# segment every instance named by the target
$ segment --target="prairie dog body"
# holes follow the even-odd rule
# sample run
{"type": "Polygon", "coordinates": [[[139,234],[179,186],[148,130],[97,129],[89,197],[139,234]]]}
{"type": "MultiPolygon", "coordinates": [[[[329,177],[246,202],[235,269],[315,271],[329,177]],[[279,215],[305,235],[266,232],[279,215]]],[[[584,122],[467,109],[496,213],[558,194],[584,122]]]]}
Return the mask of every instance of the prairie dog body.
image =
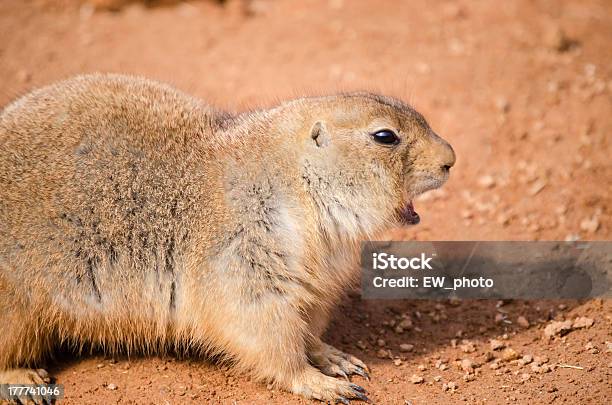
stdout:
{"type": "Polygon", "coordinates": [[[165,85],[143,79],[116,75],[83,75],[33,92],[7,106],[0,115],[0,324],[6,326],[0,337],[0,383],[42,382],[46,375],[24,367],[34,367],[61,342],[119,350],[155,351],[188,347],[210,354],[220,354],[253,376],[305,397],[331,401],[365,397],[360,387],[331,376],[366,373],[364,363],[321,342],[331,308],[356,272],[358,242],[400,220],[416,222],[410,199],[424,191],[442,185],[455,159],[451,146],[433,133],[421,115],[397,100],[364,93],[293,100],[270,110],[233,116],[216,110],[165,85]]]}

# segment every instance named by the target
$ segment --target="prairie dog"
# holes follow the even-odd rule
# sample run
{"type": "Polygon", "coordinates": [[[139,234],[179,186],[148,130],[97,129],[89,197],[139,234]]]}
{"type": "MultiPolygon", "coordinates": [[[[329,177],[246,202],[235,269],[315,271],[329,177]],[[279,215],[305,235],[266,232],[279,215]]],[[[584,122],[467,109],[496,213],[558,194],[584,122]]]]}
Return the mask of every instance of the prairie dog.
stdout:
{"type": "Polygon", "coordinates": [[[444,184],[456,157],[450,145],[435,134],[420,114],[399,100],[366,93],[345,94],[292,100],[269,110],[233,115],[219,111],[168,86],[145,79],[118,75],[89,75],[76,77],[35,91],[8,105],[0,114],[0,326],[0,383],[42,383],[47,374],[34,368],[61,342],[78,347],[103,347],[110,351],[156,351],[196,348],[203,354],[217,354],[256,378],[305,397],[334,402],[366,398],[362,388],[337,376],[368,373],[362,361],[321,342],[329,313],[348,283],[356,276],[359,242],[398,222],[416,223],[418,219],[410,201],[418,194],[444,184]]]}

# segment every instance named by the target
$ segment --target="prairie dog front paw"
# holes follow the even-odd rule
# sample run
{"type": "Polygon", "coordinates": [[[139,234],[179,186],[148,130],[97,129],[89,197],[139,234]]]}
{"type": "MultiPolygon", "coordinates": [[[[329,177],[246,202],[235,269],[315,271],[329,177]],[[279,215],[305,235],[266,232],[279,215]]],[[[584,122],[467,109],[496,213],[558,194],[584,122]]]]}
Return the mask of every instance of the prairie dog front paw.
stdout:
{"type": "Polygon", "coordinates": [[[310,366],[300,375],[295,378],[291,388],[292,392],[303,396],[306,398],[335,403],[342,403],[347,404],[353,399],[369,402],[369,400],[365,394],[365,389],[358,385],[344,380],[340,380],[323,374],[318,370],[310,366]]]}
{"type": "MultiPolygon", "coordinates": [[[[18,369],[13,369],[2,371],[0,371],[0,385],[22,385],[26,386],[35,385],[42,385],[50,383],[50,378],[48,373],[43,369],[27,369],[22,368],[18,369]]],[[[18,393],[17,399],[19,403],[26,404],[39,404],[48,403],[43,396],[26,393],[22,394],[18,393]]],[[[0,403],[4,403],[1,397],[0,399],[0,403]]]]}
{"type": "Polygon", "coordinates": [[[368,367],[361,360],[354,356],[343,352],[320,341],[309,353],[309,358],[312,364],[328,376],[340,376],[348,379],[348,376],[355,374],[360,375],[369,380],[368,367]]]}

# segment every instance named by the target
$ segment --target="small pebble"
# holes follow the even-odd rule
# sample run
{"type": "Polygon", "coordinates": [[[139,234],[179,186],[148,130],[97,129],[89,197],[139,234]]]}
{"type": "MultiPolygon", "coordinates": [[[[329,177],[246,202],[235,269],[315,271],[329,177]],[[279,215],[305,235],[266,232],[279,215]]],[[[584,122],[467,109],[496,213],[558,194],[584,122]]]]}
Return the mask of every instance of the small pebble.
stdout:
{"type": "Polygon", "coordinates": [[[506,347],[505,343],[499,340],[495,339],[491,339],[490,344],[491,350],[500,350],[506,347]]]}
{"type": "Polygon", "coordinates": [[[466,353],[468,353],[476,351],[476,349],[474,343],[468,340],[462,340],[462,344],[460,346],[461,350],[466,353]]]}
{"type": "Polygon", "coordinates": [[[495,179],[490,175],[483,175],[478,179],[478,183],[480,187],[488,189],[494,187],[496,183],[495,179]]]}
{"type": "Polygon", "coordinates": [[[557,335],[563,336],[565,334],[569,333],[572,329],[572,321],[568,320],[564,321],[554,321],[550,323],[545,327],[544,332],[544,336],[547,338],[551,338],[557,335]]]}
{"type": "Polygon", "coordinates": [[[531,365],[531,370],[536,373],[539,374],[547,373],[551,371],[552,371],[552,367],[549,365],[543,364],[545,365],[539,366],[535,363],[531,365]]]}
{"type": "Polygon", "coordinates": [[[458,386],[455,382],[449,381],[451,382],[445,383],[444,383],[442,388],[444,392],[445,391],[449,391],[453,392],[457,390],[458,386]]]}
{"type": "Polygon", "coordinates": [[[572,324],[572,328],[576,329],[585,328],[589,328],[594,324],[594,320],[590,318],[584,317],[577,317],[572,324]]]}
{"type": "Polygon", "coordinates": [[[400,351],[403,352],[410,352],[414,349],[414,345],[405,343],[400,345],[400,351]]]}
{"type": "Polygon", "coordinates": [[[424,378],[418,375],[415,374],[411,376],[410,381],[414,384],[419,384],[423,382],[424,382],[424,378]]]}
{"type": "Polygon", "coordinates": [[[413,325],[412,320],[408,318],[406,318],[401,321],[398,326],[402,328],[404,330],[408,330],[412,329],[413,325]]]}
{"type": "Polygon", "coordinates": [[[572,42],[567,36],[564,30],[560,26],[556,24],[551,24],[545,31],[542,37],[544,45],[552,50],[560,53],[569,50],[572,44],[572,42]]]}
{"type": "Polygon", "coordinates": [[[468,373],[472,373],[474,370],[474,364],[472,360],[468,359],[463,359],[462,361],[461,359],[460,365],[462,370],[468,373]]]}
{"type": "Polygon", "coordinates": [[[463,377],[462,377],[465,382],[469,382],[475,380],[475,375],[470,373],[466,373],[468,374],[464,374],[463,377]]]}
{"type": "Polygon", "coordinates": [[[509,361],[514,360],[519,358],[519,353],[515,351],[515,350],[511,348],[506,348],[502,353],[502,358],[503,360],[508,362],[509,361]]]}
{"type": "Polygon", "coordinates": [[[17,79],[21,82],[26,83],[30,81],[32,77],[31,73],[28,73],[30,72],[24,70],[20,70],[17,74],[17,79]]]}
{"type": "Polygon", "coordinates": [[[548,363],[549,359],[547,356],[535,356],[533,360],[534,364],[538,365],[538,366],[543,364],[548,363]]]}
{"type": "Polygon", "coordinates": [[[498,97],[495,101],[495,105],[498,110],[503,113],[505,113],[509,112],[510,108],[510,104],[508,100],[506,98],[502,97],[498,97]]]}
{"type": "Polygon", "coordinates": [[[519,316],[517,319],[517,324],[523,328],[529,328],[530,324],[526,317],[522,316],[519,316]]]}
{"type": "Polygon", "coordinates": [[[523,365],[530,364],[533,360],[533,356],[529,355],[524,355],[520,360],[523,365]]]}

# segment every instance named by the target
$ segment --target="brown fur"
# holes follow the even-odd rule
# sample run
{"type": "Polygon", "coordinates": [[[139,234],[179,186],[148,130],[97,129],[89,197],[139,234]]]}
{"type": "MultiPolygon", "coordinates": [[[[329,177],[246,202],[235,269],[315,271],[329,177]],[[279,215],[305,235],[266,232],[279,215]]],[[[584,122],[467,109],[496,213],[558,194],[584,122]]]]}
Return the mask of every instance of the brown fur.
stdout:
{"type": "Polygon", "coordinates": [[[292,100],[273,109],[234,116],[216,111],[198,100],[157,82],[116,75],[81,76],[32,92],[6,107],[0,116],[0,326],[0,382],[31,379],[32,371],[16,367],[34,367],[61,342],[77,347],[100,347],[110,351],[155,351],[188,348],[222,356],[258,378],[304,396],[326,400],[361,396],[351,383],[328,376],[363,372],[363,363],[320,342],[332,307],[355,274],[358,243],[393,224],[404,201],[445,181],[455,158],[450,146],[434,134],[420,114],[397,100],[364,93],[292,100]],[[368,133],[381,128],[394,129],[402,139],[395,148],[375,144],[368,133]]]}

